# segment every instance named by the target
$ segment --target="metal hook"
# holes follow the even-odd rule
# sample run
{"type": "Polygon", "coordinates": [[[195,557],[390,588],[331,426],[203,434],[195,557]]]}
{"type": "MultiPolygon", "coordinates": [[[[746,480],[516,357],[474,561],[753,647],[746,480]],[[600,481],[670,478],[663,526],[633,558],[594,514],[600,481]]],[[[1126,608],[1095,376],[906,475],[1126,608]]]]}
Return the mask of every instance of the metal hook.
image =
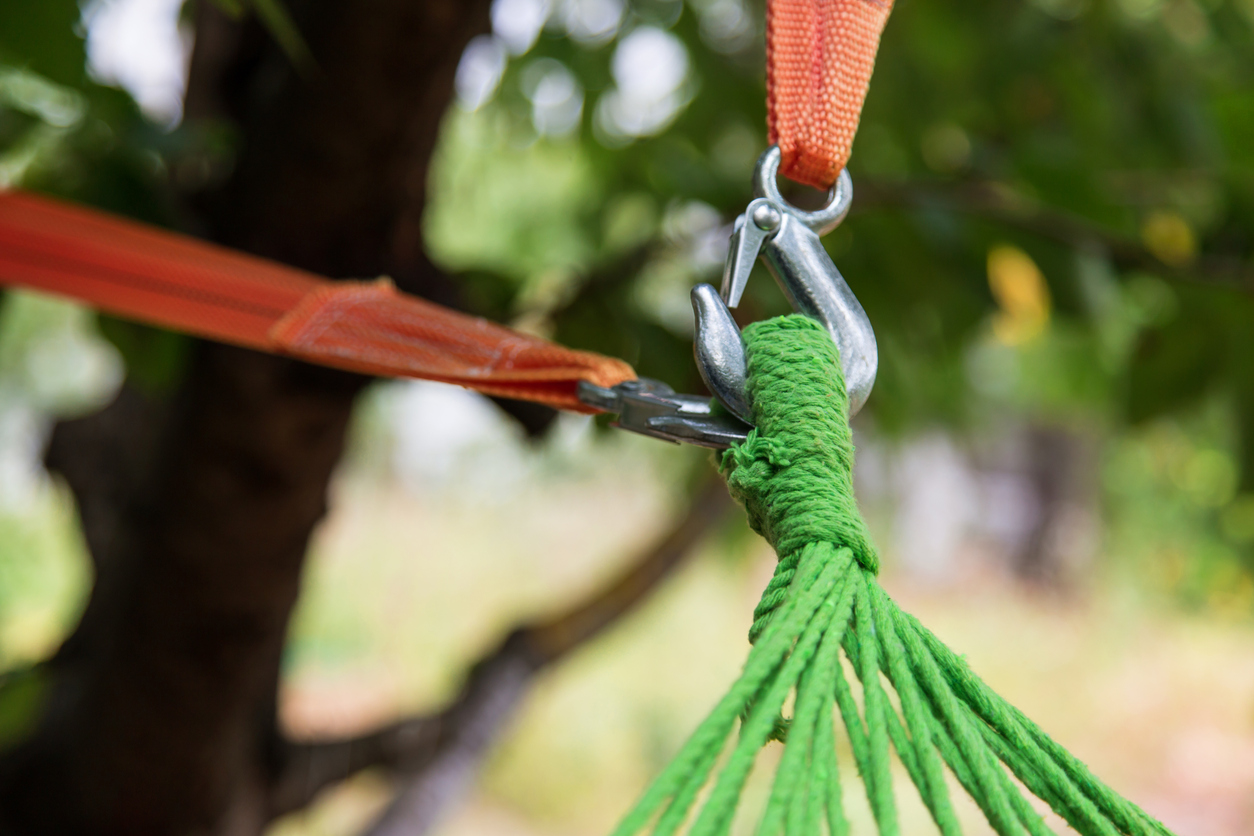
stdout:
{"type": "Polygon", "coordinates": [[[848,174],[842,171],[823,208],[809,213],[789,205],[779,193],[776,180],[781,153],[774,145],[760,157],[754,175],[755,198],[736,222],[724,274],[722,295],[707,283],[696,286],[691,293],[697,323],[694,350],[700,374],[727,413],[713,408],[707,398],[677,393],[661,382],[645,379],[628,381],[607,389],[582,380],[578,385],[579,399],[592,407],[619,415],[615,426],[661,439],[721,449],[746,438],[753,425],[752,405],[747,388],[746,358],[741,333],[730,312],[738,303],[755,260],[761,255],[795,310],[823,323],[838,347],[852,415],[863,405],[874,383],[878,356],[874,334],[864,310],[824,250],[819,237],[843,221],[852,200],[852,186],[848,174]]]}
{"type": "Polygon", "coordinates": [[[852,182],[844,169],[829,192],[827,204],[818,211],[801,211],[782,198],[776,179],[782,153],[773,145],[760,158],[754,172],[755,198],[737,220],[725,268],[721,295],[709,284],[696,285],[691,294],[697,326],[694,351],[701,376],[714,395],[733,414],[752,425],[752,402],[745,386],[747,377],[743,344],[739,329],[728,310],[739,303],[755,260],[760,254],[795,310],[823,324],[838,347],[852,416],[863,406],[873,386],[878,366],[878,352],[874,333],[866,313],[822,246],[819,236],[835,228],[845,218],[852,200],[852,182]]]}

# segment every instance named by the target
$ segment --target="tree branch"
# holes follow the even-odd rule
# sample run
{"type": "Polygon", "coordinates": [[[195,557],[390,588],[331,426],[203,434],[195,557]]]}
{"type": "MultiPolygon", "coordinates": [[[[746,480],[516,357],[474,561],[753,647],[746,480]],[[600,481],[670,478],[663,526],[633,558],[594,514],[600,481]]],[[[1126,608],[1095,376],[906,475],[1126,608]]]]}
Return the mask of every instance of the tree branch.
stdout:
{"type": "Polygon", "coordinates": [[[935,209],[979,218],[1001,224],[1081,250],[1098,250],[1109,256],[1116,267],[1122,270],[1139,269],[1179,281],[1199,282],[1254,292],[1254,273],[1241,258],[1211,254],[1201,254],[1187,264],[1174,265],[1164,262],[1140,242],[1071,214],[1033,202],[988,182],[973,182],[954,185],[940,185],[863,180],[858,183],[855,211],[872,211],[884,208],[935,209]]]}
{"type": "Polygon", "coordinates": [[[454,702],[437,714],[412,717],[350,738],[281,745],[281,767],[270,790],[269,813],[271,819],[308,805],[322,791],[367,768],[382,768],[402,776],[403,786],[391,806],[369,832],[374,836],[404,832],[408,836],[426,831],[470,783],[484,754],[512,715],[536,673],[588,641],[643,601],[683,560],[732,506],[720,478],[711,477],[699,490],[687,511],[674,527],[618,577],[584,601],[563,613],[515,629],[496,650],[475,665],[454,702]]]}

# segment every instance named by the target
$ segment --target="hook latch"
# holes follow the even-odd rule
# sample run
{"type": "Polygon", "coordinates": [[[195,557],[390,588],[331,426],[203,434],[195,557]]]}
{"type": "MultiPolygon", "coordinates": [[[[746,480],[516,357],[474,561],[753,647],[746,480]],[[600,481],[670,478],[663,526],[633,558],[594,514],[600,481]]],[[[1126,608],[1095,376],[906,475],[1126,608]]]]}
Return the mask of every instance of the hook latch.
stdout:
{"type": "Polygon", "coordinates": [[[761,256],[795,310],[823,324],[838,347],[852,415],[866,402],[876,377],[878,354],[874,333],[865,311],[823,248],[820,237],[844,220],[852,199],[852,185],[847,171],[842,171],[822,210],[804,211],[790,205],[779,192],[776,180],[780,159],[779,149],[773,145],[760,158],[754,173],[755,198],[736,221],[725,267],[721,293],[708,284],[696,285],[691,295],[696,321],[694,348],[699,373],[725,411],[713,407],[708,398],[677,393],[659,381],[641,379],[606,388],[582,381],[577,389],[582,402],[618,416],[616,426],[657,438],[721,449],[745,439],[754,422],[752,405],[747,388],[746,356],[740,331],[729,309],[738,305],[755,261],[761,256]]]}
{"type": "Polygon", "coordinates": [[[755,198],[736,221],[723,276],[721,294],[708,284],[697,285],[691,293],[697,327],[694,349],[700,373],[714,395],[730,411],[749,424],[753,422],[751,398],[746,390],[745,358],[740,333],[729,309],[738,305],[756,258],[761,257],[795,310],[823,324],[838,347],[852,416],[863,406],[873,386],[878,366],[878,351],[874,332],[866,313],[822,245],[820,236],[835,228],[846,216],[852,201],[852,183],[847,171],[842,170],[822,209],[804,212],[788,203],[779,192],[776,177],[781,157],[778,147],[772,146],[760,158],[754,173],[755,198]]]}

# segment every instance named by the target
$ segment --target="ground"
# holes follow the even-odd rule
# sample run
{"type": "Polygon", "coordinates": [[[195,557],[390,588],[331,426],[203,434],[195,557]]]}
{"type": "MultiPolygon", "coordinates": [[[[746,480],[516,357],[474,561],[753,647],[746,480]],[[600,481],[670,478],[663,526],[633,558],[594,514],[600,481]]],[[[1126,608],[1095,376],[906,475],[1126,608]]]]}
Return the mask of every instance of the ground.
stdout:
{"type": "MultiPolygon", "coordinates": [[[[527,451],[483,413],[468,415],[486,427],[459,440],[438,427],[418,427],[396,420],[403,396],[375,401],[359,422],[354,450],[335,483],[331,514],[317,536],[287,656],[281,714],[294,735],[352,731],[400,712],[437,704],[451,693],[467,663],[492,647],[510,625],[577,599],[648,542],[675,512],[673,448],[619,434],[595,442],[575,420],[543,452],[527,451]]],[[[1254,621],[1235,613],[1188,614],[1156,593],[1127,561],[1110,560],[1081,590],[1045,597],[1016,588],[984,553],[970,551],[945,582],[921,581],[889,553],[883,583],[900,603],[966,657],[978,672],[1108,781],[1184,836],[1244,836],[1254,828],[1254,621]]],[[[605,833],[731,681],[744,657],[751,610],[772,569],[772,555],[742,530],[713,537],[669,585],[639,612],[542,678],[491,760],[477,790],[442,823],[442,836],[564,836],[605,833]]],[[[0,618],[7,657],[36,653],[73,613],[77,559],[63,492],[52,491],[43,534],[49,555],[23,599],[21,619],[0,618]]],[[[324,796],[313,808],[276,824],[273,836],[348,836],[358,831],[386,801],[387,786],[367,774],[324,796]]],[[[934,832],[902,772],[896,785],[906,834],[934,832]]],[[[850,758],[844,758],[847,799],[860,792],[850,758]]],[[[987,832],[973,806],[962,809],[971,834],[987,832]]],[[[761,802],[761,781],[747,794],[748,806],[761,802]]],[[[854,801],[854,821],[869,819],[865,808],[854,801]]]]}

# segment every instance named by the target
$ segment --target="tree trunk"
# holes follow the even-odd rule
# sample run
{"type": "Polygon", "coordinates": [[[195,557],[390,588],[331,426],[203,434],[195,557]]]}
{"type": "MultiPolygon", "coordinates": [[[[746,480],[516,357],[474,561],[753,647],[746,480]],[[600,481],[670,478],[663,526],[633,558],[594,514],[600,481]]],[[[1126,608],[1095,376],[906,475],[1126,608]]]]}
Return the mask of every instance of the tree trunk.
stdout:
{"type": "Polygon", "coordinates": [[[1037,507],[1037,516],[1020,551],[1013,558],[1014,572],[1019,579],[1031,585],[1061,591],[1069,584],[1068,567],[1081,557],[1065,553],[1060,545],[1075,546],[1074,538],[1062,537],[1061,527],[1074,523],[1067,512],[1082,491],[1084,451],[1082,439],[1069,429],[1056,426],[1033,425],[1027,428],[1024,442],[1027,448],[1026,474],[1032,487],[1037,507]]]}
{"type": "MultiPolygon", "coordinates": [[[[83,619],[47,670],[49,689],[43,717],[30,739],[0,762],[0,831],[30,834],[260,834],[276,769],[276,698],[280,656],[310,533],[324,513],[327,483],[343,448],[344,433],[362,378],[216,344],[200,343],[177,393],[165,402],[129,390],[99,415],[58,427],[48,454],[76,494],[98,577],[83,619]]],[[[188,118],[226,117],[238,126],[241,152],[232,176],[218,189],[195,200],[205,232],[215,240],[333,277],[392,276],[402,288],[442,302],[454,301],[451,284],[425,259],[420,232],[427,168],[462,50],[471,37],[488,29],[488,1],[289,0],[288,6],[313,52],[318,70],[303,79],[255,24],[230,22],[210,3],[200,4],[186,111],[188,118]]]]}

